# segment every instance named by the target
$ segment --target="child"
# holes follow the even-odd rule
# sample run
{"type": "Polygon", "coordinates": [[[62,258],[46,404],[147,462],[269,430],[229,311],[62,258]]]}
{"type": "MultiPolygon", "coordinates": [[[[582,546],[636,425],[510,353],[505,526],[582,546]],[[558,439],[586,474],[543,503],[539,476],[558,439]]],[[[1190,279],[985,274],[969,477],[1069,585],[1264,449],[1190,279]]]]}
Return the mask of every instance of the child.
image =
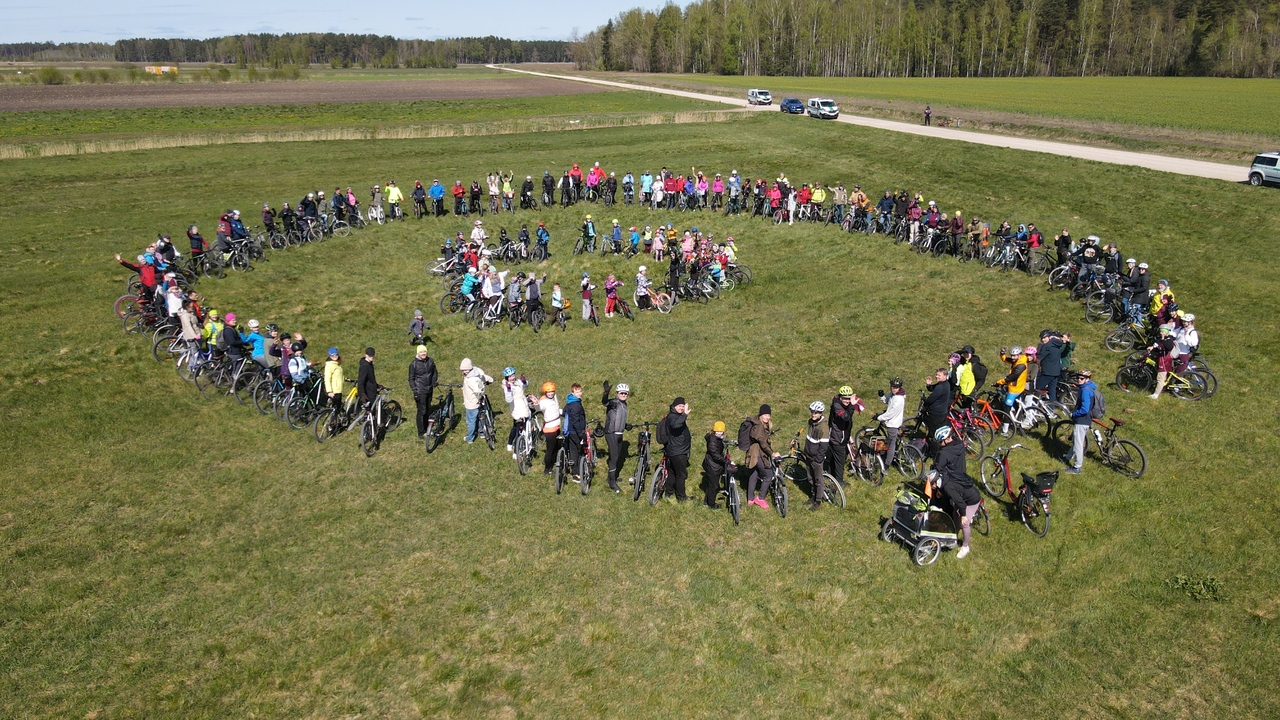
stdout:
{"type": "Polygon", "coordinates": [[[713,425],[712,431],[705,435],[706,451],[702,464],[704,475],[703,483],[704,495],[704,504],[710,509],[717,510],[722,508],[715,502],[720,486],[720,480],[727,472],[731,473],[736,472],[736,467],[732,464],[727,444],[724,439],[726,427],[724,421],[716,421],[713,425]]]}
{"type": "Polygon", "coordinates": [[[636,227],[632,226],[630,229],[630,237],[631,251],[633,254],[637,253],[640,241],[640,235],[636,227]]]}
{"type": "Polygon", "coordinates": [[[592,305],[592,290],[597,287],[590,282],[590,277],[588,272],[583,272],[581,283],[581,296],[583,301],[582,316],[584,321],[590,321],[590,312],[592,305]]]}
{"type": "Polygon", "coordinates": [[[410,336],[410,345],[417,346],[425,343],[425,337],[426,333],[429,329],[429,324],[425,321],[422,309],[417,309],[408,327],[408,331],[410,336]]]}
{"type": "Polygon", "coordinates": [[[654,241],[654,235],[651,229],[651,226],[646,226],[643,234],[644,252],[649,255],[652,251],[654,241]]]}
{"type": "Polygon", "coordinates": [[[551,300],[551,304],[555,312],[558,313],[566,309],[563,297],[561,286],[556,282],[553,286],[551,300]]]}
{"type": "Polygon", "coordinates": [[[605,283],[606,295],[606,317],[612,318],[617,305],[618,299],[617,289],[624,284],[617,280],[614,274],[610,273],[607,278],[605,283]]]}

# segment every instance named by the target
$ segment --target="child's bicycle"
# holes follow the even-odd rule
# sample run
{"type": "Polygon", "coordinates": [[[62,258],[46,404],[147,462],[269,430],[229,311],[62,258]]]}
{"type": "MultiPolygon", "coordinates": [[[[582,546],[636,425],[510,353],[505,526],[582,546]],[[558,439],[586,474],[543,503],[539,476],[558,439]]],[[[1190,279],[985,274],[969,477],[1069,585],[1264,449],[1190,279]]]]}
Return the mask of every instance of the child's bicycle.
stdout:
{"type": "Polygon", "coordinates": [[[517,434],[513,447],[513,458],[517,465],[518,472],[522,475],[527,475],[532,466],[532,461],[536,453],[537,444],[542,434],[542,423],[539,419],[540,413],[536,413],[525,419],[522,429],[517,434]]]}
{"type": "Polygon", "coordinates": [[[453,389],[460,388],[461,384],[453,384],[441,383],[436,386],[447,388],[444,400],[429,417],[424,439],[426,453],[431,453],[442,443],[445,435],[457,425],[460,415],[456,412],[453,389]]]}
{"type": "MultiPolygon", "coordinates": [[[[1043,472],[1033,477],[1025,472],[1021,474],[1022,483],[1015,493],[1012,483],[1008,454],[1014,449],[1027,449],[1022,444],[1015,444],[1008,447],[999,447],[994,454],[988,455],[981,460],[980,469],[983,488],[994,500],[1008,494],[1021,521],[1033,534],[1043,538],[1048,533],[1050,520],[1049,503],[1050,495],[1059,476],[1057,471],[1043,472]]],[[[979,514],[982,520],[975,518],[975,526],[981,530],[989,523],[984,504],[980,504],[979,514]]]]}

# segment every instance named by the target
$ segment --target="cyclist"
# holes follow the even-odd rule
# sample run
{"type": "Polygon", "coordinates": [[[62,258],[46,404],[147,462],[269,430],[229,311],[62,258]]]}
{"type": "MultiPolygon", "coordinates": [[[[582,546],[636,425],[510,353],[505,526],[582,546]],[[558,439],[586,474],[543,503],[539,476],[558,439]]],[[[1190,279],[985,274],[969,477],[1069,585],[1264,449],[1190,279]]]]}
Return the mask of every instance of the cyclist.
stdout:
{"type": "Polygon", "coordinates": [[[544,175],[541,182],[542,186],[543,202],[543,206],[550,206],[554,204],[554,200],[555,182],[554,178],[550,175],[549,170],[544,170],[544,175]]]}
{"type": "Polygon", "coordinates": [[[224,323],[219,318],[219,312],[215,309],[211,309],[205,322],[201,327],[201,345],[207,347],[211,342],[216,345],[218,338],[224,327],[224,323]]]}
{"type": "Polygon", "coordinates": [[[547,251],[547,255],[549,258],[549,242],[551,238],[544,221],[540,221],[535,234],[537,239],[537,244],[545,250],[547,251]]]}
{"type": "Polygon", "coordinates": [[[438,179],[433,179],[432,186],[426,191],[432,202],[431,211],[432,216],[439,217],[446,214],[443,203],[446,192],[444,187],[438,179]]]}
{"type": "Polygon", "coordinates": [[[1085,369],[1076,374],[1079,388],[1077,403],[1070,416],[1073,424],[1072,447],[1072,456],[1062,458],[1069,465],[1065,471],[1069,474],[1080,474],[1088,439],[1088,432],[1092,423],[1093,406],[1098,390],[1097,385],[1091,380],[1091,370],[1085,369]]]}
{"type": "Polygon", "coordinates": [[[848,443],[853,434],[852,427],[855,414],[860,413],[865,409],[864,403],[859,399],[850,386],[844,385],[839,388],[836,396],[832,399],[829,425],[831,473],[838,483],[844,484],[844,472],[848,459],[848,443]]]}
{"type": "Polygon", "coordinates": [[[238,317],[233,313],[227,313],[224,319],[223,329],[219,332],[216,342],[218,348],[234,366],[245,357],[245,352],[252,348],[241,336],[236,326],[238,317]]]}
{"type": "Polygon", "coordinates": [[[531,314],[536,311],[544,309],[541,301],[542,293],[541,287],[547,277],[545,272],[540,280],[535,274],[531,273],[525,282],[525,303],[527,312],[531,314]]]}
{"type": "Polygon", "coordinates": [[[197,225],[193,224],[188,227],[186,234],[189,240],[190,254],[193,259],[202,256],[209,246],[202,236],[199,233],[197,225]]]}
{"type": "Polygon", "coordinates": [[[886,469],[891,467],[895,458],[898,439],[904,419],[905,399],[905,392],[902,380],[898,378],[893,378],[890,383],[890,395],[886,396],[883,391],[879,391],[879,397],[886,405],[886,410],[875,418],[884,425],[886,435],[886,455],[884,465],[886,469]]]}
{"type": "Polygon", "coordinates": [[[585,217],[582,227],[582,236],[584,240],[584,244],[589,247],[593,245],[596,237],[596,230],[591,215],[587,214],[585,217]]]}
{"type": "Polygon", "coordinates": [[[564,205],[572,205],[575,200],[574,195],[574,183],[569,171],[565,171],[563,177],[559,180],[558,187],[561,194],[561,203],[564,205]]]}
{"type": "Polygon", "coordinates": [[[804,450],[807,471],[812,490],[811,500],[807,508],[811,511],[817,511],[821,506],[825,491],[824,467],[830,447],[831,436],[829,422],[823,417],[827,407],[820,401],[815,401],[809,405],[810,417],[806,430],[806,440],[804,450]]]}
{"type": "Polygon", "coordinates": [[[636,226],[631,226],[629,230],[629,241],[632,254],[635,254],[639,252],[639,246],[641,239],[640,234],[636,226]]]}
{"type": "Polygon", "coordinates": [[[542,414],[543,420],[542,432],[545,446],[544,465],[544,474],[550,475],[560,446],[561,422],[561,410],[555,396],[557,389],[555,383],[549,381],[543,383],[540,389],[542,394],[537,403],[538,411],[542,414]]]}
{"type": "Polygon", "coordinates": [[[925,424],[930,436],[939,428],[947,424],[947,417],[952,401],[952,394],[949,379],[949,368],[941,367],[935,371],[932,384],[927,377],[925,383],[928,394],[924,402],[922,412],[925,417],[925,424]]]}
{"type": "Polygon", "coordinates": [[[879,221],[882,230],[887,232],[895,205],[891,190],[886,190],[883,196],[878,202],[876,207],[879,212],[879,221]]]}
{"type": "Polygon", "coordinates": [[[513,203],[514,195],[514,190],[512,185],[513,171],[501,175],[503,203],[503,209],[507,211],[514,211],[513,203]]]}
{"type": "Polygon", "coordinates": [[[372,188],[370,194],[370,198],[369,213],[371,218],[383,212],[383,193],[380,185],[375,184],[372,188]]]}
{"type": "Polygon", "coordinates": [[[773,478],[772,463],[781,456],[772,450],[770,438],[771,424],[771,407],[767,404],[762,404],[756,417],[748,418],[746,422],[750,423],[749,434],[749,446],[746,451],[746,464],[750,471],[748,482],[748,503],[767,510],[769,506],[765,499],[771,487],[773,478]]]}
{"type": "Polygon", "coordinates": [[[966,453],[965,446],[952,431],[951,426],[940,427],[933,435],[934,442],[938,444],[939,448],[935,462],[935,468],[939,473],[942,492],[948,499],[962,530],[962,545],[956,556],[960,560],[968,555],[970,547],[971,523],[978,510],[981,499],[966,469],[966,453]]]}
{"type": "Polygon", "coordinates": [[[1177,327],[1174,332],[1175,347],[1172,354],[1174,362],[1174,370],[1180,372],[1184,370],[1188,361],[1200,344],[1200,338],[1194,324],[1196,317],[1192,314],[1179,312],[1177,327]]]}
{"type": "MultiPolygon", "coordinates": [[[[318,217],[318,206],[316,202],[314,193],[308,193],[298,204],[297,214],[302,218],[313,220],[318,217]]],[[[223,222],[226,218],[222,217],[218,225],[218,234],[220,239],[224,232],[223,226],[223,222]]],[[[229,223],[225,232],[229,236],[229,223]]]]}
{"type": "Polygon", "coordinates": [[[1046,393],[1051,402],[1056,402],[1058,394],[1058,385],[1062,370],[1062,355],[1065,344],[1062,338],[1054,331],[1046,329],[1041,332],[1037,355],[1039,359],[1039,372],[1036,378],[1035,388],[1046,393]]]}
{"type": "Polygon", "coordinates": [[[649,294],[652,282],[647,275],[647,266],[640,265],[635,280],[637,288],[637,301],[641,309],[646,309],[652,307],[651,299],[649,294]]]}
{"type": "Polygon", "coordinates": [[[335,221],[346,220],[347,210],[347,205],[346,198],[340,187],[336,187],[330,200],[330,204],[334,217],[335,221]]]}
{"type": "Polygon", "coordinates": [[[623,433],[627,429],[629,385],[625,383],[618,383],[615,398],[610,398],[610,383],[606,380],[603,384],[604,390],[601,401],[606,411],[604,429],[609,459],[607,480],[610,488],[616,493],[620,492],[617,480],[624,460],[622,446],[623,433]]]}
{"type": "Polygon", "coordinates": [[[473,228],[470,234],[470,241],[473,243],[483,247],[488,238],[486,231],[484,229],[482,220],[476,220],[473,224],[473,228]]]}
{"type": "Polygon", "coordinates": [[[605,281],[606,299],[606,310],[605,317],[612,318],[617,307],[618,301],[618,289],[624,285],[621,281],[617,280],[614,274],[610,273],[605,281]]]}
{"type": "Polygon", "coordinates": [[[267,358],[266,345],[266,338],[259,332],[260,328],[260,322],[256,319],[249,319],[248,326],[249,333],[241,335],[241,339],[251,347],[251,357],[256,363],[265,368],[269,367],[269,362],[267,358]]]}
{"type": "Polygon", "coordinates": [[[657,440],[662,445],[669,475],[669,484],[665,494],[674,494],[678,502],[687,501],[686,486],[689,455],[691,451],[691,436],[687,423],[690,412],[690,407],[683,397],[676,397],[670,405],[668,414],[661,420],[657,433],[657,440]]]}
{"type": "Polygon", "coordinates": [[[563,430],[567,462],[571,473],[578,479],[577,465],[582,453],[584,439],[588,438],[588,433],[586,413],[581,401],[583,394],[583,389],[580,383],[573,383],[569,394],[565,399],[563,430]]]}
{"type": "Polygon", "coordinates": [[[429,357],[427,346],[419,344],[416,350],[416,357],[410,362],[408,370],[408,386],[414,397],[416,408],[416,425],[418,434],[421,439],[426,436],[434,389],[438,381],[438,372],[434,360],[429,357]]]}
{"type": "Polygon", "coordinates": [[[512,453],[512,458],[517,459],[514,449],[514,443],[517,437],[523,430],[531,415],[529,404],[529,397],[527,393],[528,383],[523,375],[517,376],[514,366],[508,366],[503,371],[503,381],[502,385],[505,399],[509,405],[512,422],[512,426],[508,436],[506,447],[507,451],[512,453]]]}
{"type": "Polygon", "coordinates": [[[553,310],[558,313],[566,309],[561,287],[559,283],[554,283],[552,291],[551,302],[553,310]]]}
{"type": "Polygon", "coordinates": [[[1157,340],[1147,347],[1148,353],[1155,361],[1157,370],[1155,390],[1150,397],[1154,400],[1159,398],[1167,382],[1169,374],[1173,369],[1173,360],[1172,356],[1176,343],[1173,334],[1174,326],[1170,324],[1161,324],[1159,328],[1159,336],[1157,340]]]}
{"type": "Polygon", "coordinates": [[[522,271],[517,273],[515,279],[507,285],[506,292],[506,298],[509,314],[514,317],[519,317],[520,308],[523,303],[525,279],[525,275],[522,271]]]}
{"type": "Polygon", "coordinates": [[[453,197],[454,201],[454,215],[460,216],[464,214],[465,201],[467,194],[467,188],[463,184],[461,179],[457,179],[454,186],[450,189],[450,193],[453,197]]]}
{"type": "Polygon", "coordinates": [[[583,303],[582,313],[584,321],[589,321],[592,305],[592,292],[597,286],[591,284],[589,272],[584,271],[582,275],[580,286],[580,290],[583,303]]]}
{"type": "Polygon", "coordinates": [[[509,271],[498,272],[494,267],[490,266],[482,284],[481,295],[487,302],[486,312],[498,313],[500,305],[504,297],[505,279],[509,271]]]}
{"type": "Polygon", "coordinates": [[[722,507],[716,502],[716,497],[719,490],[720,480],[727,472],[733,472],[737,469],[732,466],[727,444],[724,438],[726,427],[724,421],[717,421],[712,425],[712,430],[705,435],[706,449],[702,464],[704,475],[703,481],[704,499],[704,505],[713,510],[718,510],[722,507]]]}
{"type": "Polygon", "coordinates": [[[1016,346],[1009,350],[1002,349],[1000,354],[1001,360],[1010,366],[1009,373],[995,384],[1004,387],[1006,395],[1004,403],[1006,407],[1012,408],[1017,399],[1026,390],[1027,380],[1028,361],[1022,347],[1016,346]]]}
{"type": "Polygon", "coordinates": [[[476,300],[477,285],[481,282],[477,274],[477,268],[469,265],[461,281],[459,293],[467,299],[468,305],[473,304],[476,300]]]}
{"type": "Polygon", "coordinates": [[[525,180],[522,184],[520,192],[521,200],[520,204],[522,209],[529,209],[533,198],[533,194],[534,186],[531,175],[527,175],[525,180]]]}
{"type": "Polygon", "coordinates": [[[358,399],[362,406],[369,405],[377,399],[379,390],[374,364],[375,348],[367,347],[359,365],[357,380],[357,387],[358,399]]]}
{"type": "MultiPolygon", "coordinates": [[[[386,190],[388,206],[389,207],[388,220],[392,220],[402,217],[400,209],[400,205],[404,199],[401,190],[396,186],[395,181],[388,181],[386,190]]],[[[426,196],[420,193],[422,184],[418,182],[414,191],[414,199],[415,203],[423,203],[422,198],[426,196]]]]}
{"type": "Polygon", "coordinates": [[[341,358],[337,347],[329,347],[323,375],[326,394],[332,406],[337,407],[342,401],[345,390],[345,380],[341,362],[341,358]]]}
{"type": "Polygon", "coordinates": [[[478,416],[482,398],[484,397],[486,385],[492,383],[493,379],[481,369],[475,366],[470,358],[464,358],[459,365],[463,376],[462,389],[464,409],[467,428],[465,443],[472,444],[476,438],[478,416]]]}

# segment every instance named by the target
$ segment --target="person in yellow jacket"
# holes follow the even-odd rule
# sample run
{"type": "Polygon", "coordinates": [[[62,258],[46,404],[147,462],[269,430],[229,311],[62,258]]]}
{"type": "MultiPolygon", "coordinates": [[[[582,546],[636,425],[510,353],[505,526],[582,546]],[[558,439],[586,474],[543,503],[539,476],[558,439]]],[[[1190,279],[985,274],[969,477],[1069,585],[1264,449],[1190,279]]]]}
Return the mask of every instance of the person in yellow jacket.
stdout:
{"type": "Polygon", "coordinates": [[[1006,407],[1012,407],[1020,395],[1025,391],[1028,377],[1028,362],[1022,347],[1015,347],[1010,350],[1001,352],[1001,359],[1010,366],[1010,373],[996,383],[1005,387],[1006,394],[1005,403],[1006,407]]]}
{"type": "Polygon", "coordinates": [[[324,367],[324,377],[325,391],[333,406],[338,407],[342,401],[345,390],[345,380],[338,348],[331,346],[328,350],[328,358],[324,367]]]}
{"type": "Polygon", "coordinates": [[[973,373],[971,364],[958,353],[953,353],[948,360],[951,366],[951,379],[956,391],[956,404],[963,409],[969,407],[973,401],[973,394],[976,388],[976,379],[973,373]]]}
{"type": "Polygon", "coordinates": [[[389,207],[389,217],[392,219],[399,219],[400,215],[399,207],[403,200],[403,196],[402,192],[396,185],[394,181],[388,181],[386,189],[386,194],[389,207]]]}
{"type": "Polygon", "coordinates": [[[201,341],[203,345],[207,345],[216,338],[221,333],[225,326],[221,320],[217,310],[210,310],[206,321],[201,329],[201,341]]]}

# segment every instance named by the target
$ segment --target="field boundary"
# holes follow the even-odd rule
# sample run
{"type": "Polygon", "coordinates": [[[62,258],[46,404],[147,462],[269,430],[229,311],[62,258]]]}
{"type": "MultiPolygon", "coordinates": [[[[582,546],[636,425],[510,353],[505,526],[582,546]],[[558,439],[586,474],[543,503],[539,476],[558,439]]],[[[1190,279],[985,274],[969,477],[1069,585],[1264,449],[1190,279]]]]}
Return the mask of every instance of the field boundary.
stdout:
{"type": "Polygon", "coordinates": [[[128,138],[68,140],[27,143],[0,143],[0,160],[10,160],[218,145],[291,142],[423,139],[535,133],[673,124],[687,124],[730,121],[747,117],[737,110],[688,110],[684,111],[633,113],[573,117],[567,116],[524,118],[510,120],[423,125],[366,127],[354,126],[274,131],[189,133],[128,138]]]}

